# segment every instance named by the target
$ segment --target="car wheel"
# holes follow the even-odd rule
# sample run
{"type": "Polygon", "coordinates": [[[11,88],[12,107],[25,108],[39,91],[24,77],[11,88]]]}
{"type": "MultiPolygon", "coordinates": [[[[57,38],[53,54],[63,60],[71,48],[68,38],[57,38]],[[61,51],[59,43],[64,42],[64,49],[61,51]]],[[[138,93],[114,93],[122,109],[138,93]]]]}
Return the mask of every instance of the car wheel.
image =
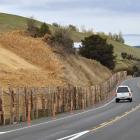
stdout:
{"type": "Polygon", "coordinates": [[[119,103],[119,99],[116,99],[116,103],[119,103]]]}

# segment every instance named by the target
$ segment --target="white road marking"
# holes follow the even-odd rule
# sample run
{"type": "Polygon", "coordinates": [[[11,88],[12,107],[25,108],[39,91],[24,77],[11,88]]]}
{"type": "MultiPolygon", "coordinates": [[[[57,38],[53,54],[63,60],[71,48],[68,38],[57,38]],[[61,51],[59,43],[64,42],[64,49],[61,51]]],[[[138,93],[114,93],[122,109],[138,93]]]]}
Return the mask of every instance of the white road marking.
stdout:
{"type": "Polygon", "coordinates": [[[100,109],[101,109],[107,106],[113,102],[114,101],[114,97],[112,100],[104,105],[97,108],[92,109],[82,112],[68,116],[58,119],[45,122],[33,125],[25,127],[20,128],[7,131],[1,132],[0,131],[0,135],[14,132],[19,131],[26,129],[35,127],[48,124],[48,123],[52,123],[58,121],[70,118],[84,114],[90,112],[100,109]]]}
{"type": "Polygon", "coordinates": [[[78,133],[68,136],[67,136],[63,138],[57,139],[58,140],[74,140],[84,135],[89,132],[91,131],[84,131],[79,133],[78,133]]]}
{"type": "Polygon", "coordinates": [[[0,136],[2,134],[5,134],[5,132],[0,132],[0,136]]]}

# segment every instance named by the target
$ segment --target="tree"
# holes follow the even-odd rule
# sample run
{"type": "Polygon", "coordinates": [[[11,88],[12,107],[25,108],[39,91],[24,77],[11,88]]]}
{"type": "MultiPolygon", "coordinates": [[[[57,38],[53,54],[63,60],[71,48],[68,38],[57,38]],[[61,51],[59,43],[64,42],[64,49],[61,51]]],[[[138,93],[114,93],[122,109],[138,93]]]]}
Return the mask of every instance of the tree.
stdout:
{"type": "Polygon", "coordinates": [[[113,34],[113,36],[110,32],[109,35],[108,34],[109,37],[110,38],[121,43],[125,43],[125,41],[121,32],[118,33],[120,34],[113,34]]]}
{"type": "Polygon", "coordinates": [[[54,23],[51,24],[55,27],[60,27],[60,25],[59,24],[54,22],[54,23]]]}
{"type": "Polygon", "coordinates": [[[106,66],[111,69],[114,69],[115,65],[115,57],[113,52],[114,48],[111,44],[107,44],[107,43],[106,39],[104,39],[98,35],[93,35],[89,37],[88,37],[83,40],[82,41],[82,46],[79,51],[80,54],[85,57],[90,59],[94,59],[98,61],[102,64],[106,66]]]}
{"type": "Polygon", "coordinates": [[[113,39],[113,36],[111,32],[109,32],[108,37],[111,39],[113,39]]]}
{"type": "Polygon", "coordinates": [[[121,32],[119,32],[118,39],[119,42],[124,43],[125,43],[123,36],[121,32]]]}
{"type": "Polygon", "coordinates": [[[77,31],[78,30],[76,26],[70,24],[68,27],[71,31],[77,31]]]}
{"type": "Polygon", "coordinates": [[[46,23],[42,23],[42,24],[39,30],[39,36],[42,37],[47,33],[50,34],[51,32],[48,25],[46,23]]]}

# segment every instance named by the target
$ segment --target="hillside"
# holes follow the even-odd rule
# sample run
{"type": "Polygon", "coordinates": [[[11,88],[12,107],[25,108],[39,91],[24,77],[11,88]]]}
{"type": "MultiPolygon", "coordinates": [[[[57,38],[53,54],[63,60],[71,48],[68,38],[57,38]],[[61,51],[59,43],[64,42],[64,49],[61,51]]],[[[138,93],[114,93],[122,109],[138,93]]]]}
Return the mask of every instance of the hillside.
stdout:
{"type": "MultiPolygon", "coordinates": [[[[0,13],[0,32],[4,32],[11,31],[15,30],[24,29],[26,28],[27,18],[25,17],[23,17],[15,15],[8,14],[2,13],[0,13]]],[[[42,23],[38,21],[37,22],[36,20],[36,24],[39,25],[42,23]]]]}
{"type": "Polygon", "coordinates": [[[107,79],[111,76],[111,72],[106,68],[97,62],[92,60],[89,60],[79,56],[71,55],[68,56],[63,54],[58,53],[52,48],[43,42],[42,39],[35,39],[26,35],[21,31],[17,31],[15,32],[1,33],[0,36],[0,84],[4,86],[10,85],[17,86],[60,86],[70,84],[72,85],[83,86],[91,85],[100,83],[107,79]]]}
{"type": "MultiPolygon", "coordinates": [[[[8,14],[4,13],[0,13],[0,32],[5,32],[9,31],[22,30],[26,29],[27,20],[28,18],[15,15],[8,14]]],[[[80,40],[85,38],[84,37],[89,35],[88,33],[84,33],[72,31],[71,34],[72,39],[75,41],[82,41],[80,40]]],[[[53,31],[55,27],[49,24],[48,24],[51,30],[53,31]]],[[[36,25],[39,26],[40,26],[41,22],[36,20],[36,25]]]]}
{"type": "MultiPolygon", "coordinates": [[[[132,61],[122,60],[121,55],[122,52],[127,52],[125,53],[131,54],[136,57],[140,58],[140,49],[134,48],[131,47],[124,44],[122,44],[118,42],[108,39],[108,42],[111,43],[114,47],[115,52],[114,52],[117,57],[116,66],[115,71],[117,71],[121,69],[127,69],[128,67],[132,67],[133,65],[137,63],[138,62],[132,61]]],[[[13,15],[8,14],[0,13],[0,32],[4,32],[18,30],[18,29],[22,30],[26,28],[26,26],[27,18],[19,16],[13,15]]],[[[71,32],[71,36],[74,41],[79,41],[83,39],[85,39],[83,38],[87,36],[90,34],[86,33],[76,32],[71,32]]],[[[50,25],[48,26],[51,28],[49,29],[54,30],[55,27],[50,25]]],[[[36,21],[36,24],[39,26],[41,23],[42,22],[36,21]]]]}
{"type": "Polygon", "coordinates": [[[138,58],[140,58],[140,49],[132,47],[129,46],[118,42],[112,40],[108,40],[108,42],[114,45],[114,50],[116,55],[120,58],[121,56],[121,52],[125,52],[129,54],[131,54],[138,58]]]}

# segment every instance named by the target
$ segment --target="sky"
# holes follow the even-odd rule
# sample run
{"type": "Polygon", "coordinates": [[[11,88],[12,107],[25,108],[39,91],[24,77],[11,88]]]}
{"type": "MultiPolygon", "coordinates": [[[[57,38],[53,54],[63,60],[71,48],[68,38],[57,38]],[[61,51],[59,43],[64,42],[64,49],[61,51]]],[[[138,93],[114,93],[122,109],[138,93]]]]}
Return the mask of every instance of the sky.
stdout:
{"type": "Polygon", "coordinates": [[[123,34],[140,34],[140,0],[0,0],[0,12],[3,12],[8,13],[30,17],[32,16],[37,19],[45,22],[50,23],[56,22],[63,25],[73,24],[79,27],[84,27],[88,29],[92,29],[97,32],[104,32],[108,33],[109,32],[116,33],[122,31],[123,34]]]}

